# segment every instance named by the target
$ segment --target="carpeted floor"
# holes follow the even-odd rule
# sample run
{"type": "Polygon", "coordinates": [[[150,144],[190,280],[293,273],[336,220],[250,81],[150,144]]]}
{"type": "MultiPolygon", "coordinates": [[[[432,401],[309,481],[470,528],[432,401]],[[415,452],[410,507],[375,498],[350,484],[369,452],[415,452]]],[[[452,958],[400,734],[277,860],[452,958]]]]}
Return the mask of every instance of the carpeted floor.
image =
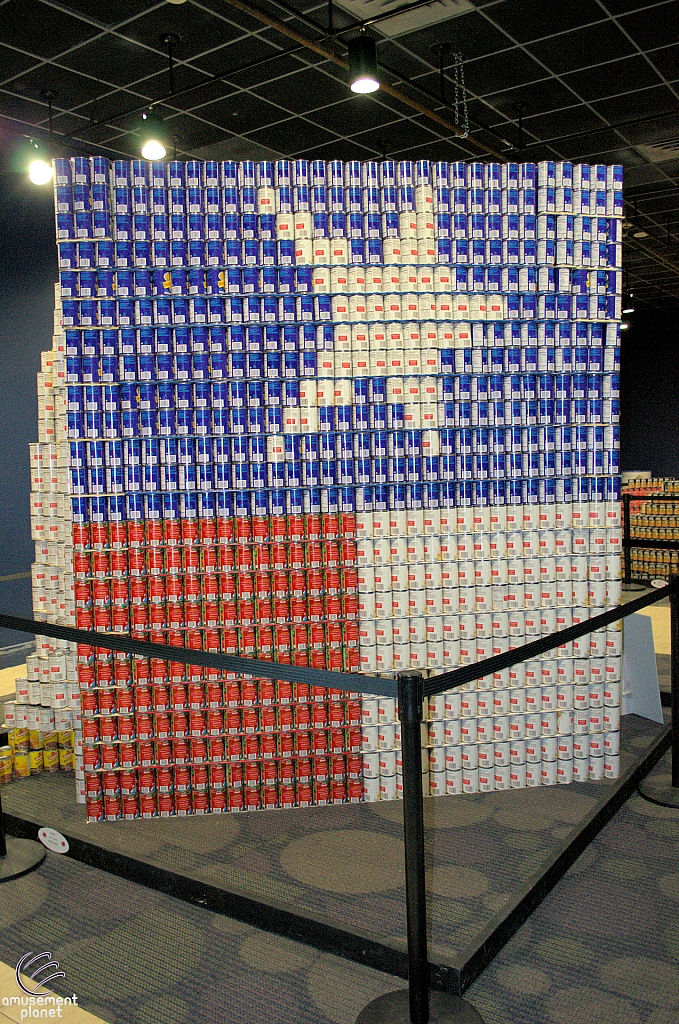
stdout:
{"type": "MultiPolygon", "coordinates": [[[[635,796],[628,801],[465,995],[485,1017],[486,1024],[676,1024],[679,1019],[679,811],[664,809],[635,796]]],[[[669,754],[656,769],[658,774],[669,774],[669,754]]]]}
{"type": "MultiPolygon", "coordinates": [[[[83,807],[73,803],[72,778],[57,775],[23,780],[4,789],[3,802],[6,812],[147,862],[228,889],[236,889],[268,901],[287,905],[298,914],[321,915],[348,930],[359,929],[402,949],[405,940],[402,805],[398,802],[198,817],[87,824],[83,807]]],[[[520,888],[609,796],[611,782],[549,787],[470,796],[432,798],[425,801],[426,849],[429,865],[431,960],[449,964],[516,895],[520,888]]],[[[636,716],[624,717],[622,772],[633,766],[663,728],[636,716]]]]}
{"type": "MultiPolygon", "coordinates": [[[[402,981],[260,931],[50,853],[39,871],[0,888],[0,959],[12,965],[26,950],[50,949],[67,974],[61,993],[76,991],[83,1007],[114,1024],[353,1024],[359,1009],[378,994],[403,985],[402,981]]],[[[679,1014],[679,812],[668,811],[632,797],[465,995],[484,1016],[486,1024],[676,1024],[679,1014]]],[[[530,837],[535,822],[525,821],[522,830],[514,820],[507,834],[530,837]]],[[[667,757],[658,770],[668,772],[667,757]]]]}
{"type": "Polygon", "coordinates": [[[25,952],[49,949],[67,977],[49,987],[63,995],[77,993],[80,1005],[111,1024],[352,1024],[363,1005],[378,995],[404,985],[402,981],[256,929],[51,853],[38,871],[0,887],[0,959],[13,966],[25,952]]]}

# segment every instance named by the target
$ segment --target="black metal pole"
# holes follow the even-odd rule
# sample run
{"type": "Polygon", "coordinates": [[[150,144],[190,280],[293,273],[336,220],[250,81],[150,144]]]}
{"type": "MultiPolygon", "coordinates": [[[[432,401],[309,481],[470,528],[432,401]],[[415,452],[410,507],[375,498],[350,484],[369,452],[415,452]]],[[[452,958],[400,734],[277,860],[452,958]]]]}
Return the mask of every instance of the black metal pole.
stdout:
{"type": "Polygon", "coordinates": [[[401,673],[398,679],[398,713],[401,724],[401,737],[403,768],[403,809],[405,853],[407,931],[408,948],[410,1021],[414,1024],[429,1024],[429,987],[426,924],[426,905],[422,776],[422,754],[421,725],[422,721],[423,681],[421,672],[401,673]]]}
{"type": "Polygon", "coordinates": [[[420,672],[411,671],[398,674],[398,715],[400,720],[403,779],[403,806],[408,962],[408,990],[401,989],[381,996],[369,1003],[359,1014],[356,1024],[428,1024],[431,1015],[435,1024],[483,1024],[483,1020],[473,1006],[451,992],[429,991],[429,974],[427,934],[422,769],[423,676],[420,672]]]}
{"type": "Polygon", "coordinates": [[[648,776],[641,781],[638,788],[641,796],[654,803],[679,810],[679,575],[674,574],[669,577],[670,592],[669,596],[670,614],[670,635],[671,647],[670,662],[671,684],[671,729],[672,739],[671,762],[671,778],[669,784],[666,775],[648,776]]]}
{"type": "Polygon", "coordinates": [[[631,584],[632,580],[631,573],[631,530],[630,507],[630,493],[623,493],[622,497],[623,507],[623,542],[624,564],[624,578],[623,582],[627,585],[631,584]]]}
{"type": "Polygon", "coordinates": [[[671,698],[672,728],[672,787],[679,792],[679,575],[670,575],[670,582],[672,589],[669,597],[670,611],[670,637],[671,649],[670,660],[671,698]]]}
{"type": "Polygon", "coordinates": [[[7,853],[4,825],[4,816],[2,808],[2,800],[0,794],[0,858],[6,857],[7,853]]]}

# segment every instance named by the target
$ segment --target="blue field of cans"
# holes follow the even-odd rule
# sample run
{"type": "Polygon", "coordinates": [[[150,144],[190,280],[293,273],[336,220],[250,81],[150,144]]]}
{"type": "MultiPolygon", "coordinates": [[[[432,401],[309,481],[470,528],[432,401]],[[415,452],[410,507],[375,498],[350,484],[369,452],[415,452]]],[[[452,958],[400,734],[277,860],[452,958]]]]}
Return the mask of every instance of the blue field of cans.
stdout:
{"type": "MultiPolygon", "coordinates": [[[[312,161],[150,163],[76,159],[57,161],[55,196],[69,391],[69,437],[98,439],[155,439],[147,461],[158,468],[143,485],[135,454],[104,489],[99,479],[88,501],[75,501],[76,517],[178,515],[183,508],[266,513],[465,504],[617,499],[618,458],[621,168],[546,162],[540,164],[352,163],[312,161]],[[266,435],[285,434],[285,457],[268,457],[266,435]]],[[[75,471],[74,495],[88,491],[86,477],[75,471]]]]}

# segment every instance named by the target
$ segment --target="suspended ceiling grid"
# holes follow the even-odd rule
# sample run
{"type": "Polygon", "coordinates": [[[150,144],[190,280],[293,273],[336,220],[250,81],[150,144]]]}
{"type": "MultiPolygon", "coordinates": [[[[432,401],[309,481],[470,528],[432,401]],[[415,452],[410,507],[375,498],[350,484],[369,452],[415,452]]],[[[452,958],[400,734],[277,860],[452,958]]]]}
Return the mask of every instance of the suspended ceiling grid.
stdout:
{"type": "Polygon", "coordinates": [[[539,0],[448,0],[445,10],[438,1],[372,25],[383,80],[401,93],[398,99],[382,90],[368,98],[349,93],[346,69],[298,41],[301,35],[345,61],[346,41],[359,17],[378,17],[394,9],[394,0],[342,0],[333,4],[333,34],[328,31],[328,4],[293,0],[260,0],[247,5],[237,0],[191,0],[181,5],[141,0],[0,0],[0,144],[8,147],[16,136],[49,137],[47,90],[54,90],[52,129],[67,150],[137,155],[139,109],[153,101],[172,130],[178,155],[241,159],[246,157],[379,158],[482,159],[491,152],[513,160],[563,159],[624,164],[626,173],[625,269],[636,300],[663,306],[679,302],[679,0],[569,0],[559,5],[539,0]],[[463,54],[471,130],[467,140],[407,104],[410,99],[454,126],[452,56],[446,56],[445,104],[433,44],[444,41],[463,54]],[[174,47],[174,92],[170,97],[166,32],[180,36],[174,47]]]}

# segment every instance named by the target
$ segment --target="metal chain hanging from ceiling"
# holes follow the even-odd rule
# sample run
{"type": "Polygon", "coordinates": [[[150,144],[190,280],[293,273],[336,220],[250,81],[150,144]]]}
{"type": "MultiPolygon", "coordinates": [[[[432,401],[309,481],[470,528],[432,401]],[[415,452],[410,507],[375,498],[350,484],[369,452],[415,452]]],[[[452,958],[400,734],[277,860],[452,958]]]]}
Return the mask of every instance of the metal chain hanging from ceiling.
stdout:
{"type": "Polygon", "coordinates": [[[461,134],[463,138],[467,138],[469,134],[469,122],[467,100],[464,75],[464,63],[462,53],[454,53],[454,106],[455,126],[461,130],[461,134]],[[462,109],[462,118],[460,118],[460,106],[462,109]]]}

